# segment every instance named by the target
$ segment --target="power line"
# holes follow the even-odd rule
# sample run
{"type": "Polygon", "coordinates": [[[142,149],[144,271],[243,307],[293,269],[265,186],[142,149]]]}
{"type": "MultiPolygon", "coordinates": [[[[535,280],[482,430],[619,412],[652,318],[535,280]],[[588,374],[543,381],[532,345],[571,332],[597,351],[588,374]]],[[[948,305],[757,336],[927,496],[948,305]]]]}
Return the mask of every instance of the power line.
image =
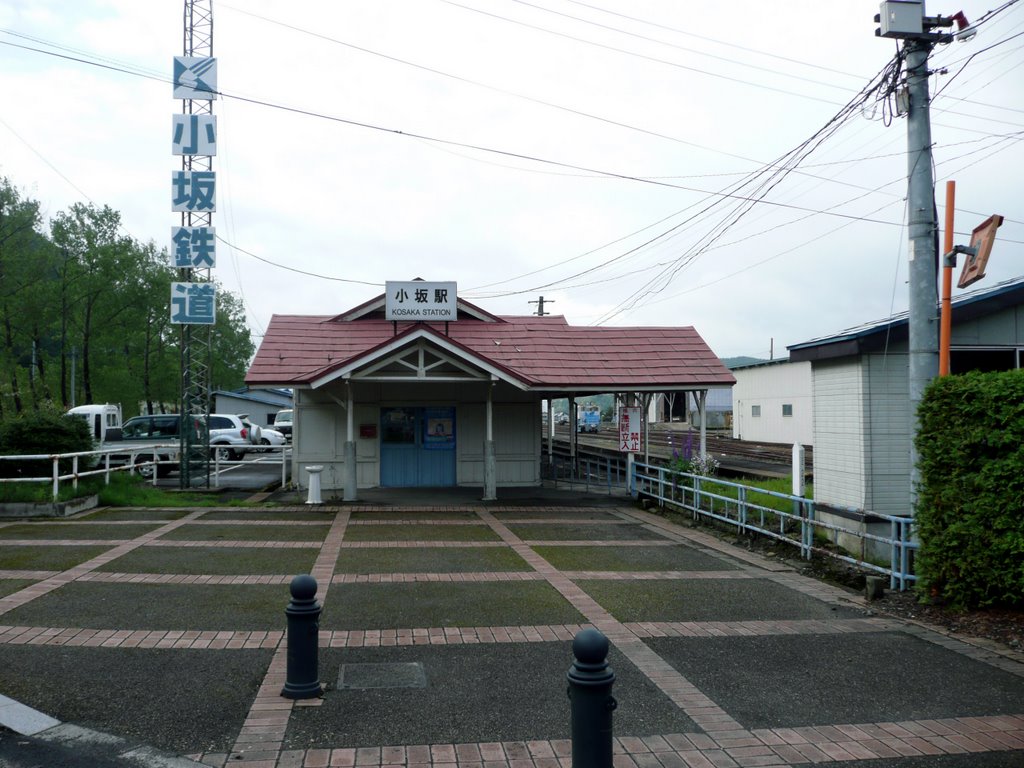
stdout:
{"type": "Polygon", "coordinates": [[[787,57],[698,34],[694,32],[673,27],[617,12],[578,0],[567,0],[567,2],[614,16],[675,33],[775,59],[857,79],[863,81],[863,76],[850,73],[824,66],[787,57]]]}
{"type": "Polygon", "coordinates": [[[329,281],[339,282],[383,288],[384,283],[357,280],[326,275],[282,264],[260,256],[248,250],[229,242],[219,235],[216,235],[216,239],[233,249],[245,254],[259,261],[284,270],[329,281]]]}
{"type": "Polygon", "coordinates": [[[558,37],[575,41],[587,45],[616,52],[625,55],[723,80],[799,98],[815,101],[836,106],[840,103],[807,94],[758,83],[753,83],[745,80],[652,56],[581,38],[510,18],[462,4],[453,0],[441,0],[441,2],[475,13],[558,37]]]}
{"type": "Polygon", "coordinates": [[[547,13],[631,37],[669,47],[695,55],[702,56],[733,65],[742,66],[820,86],[846,91],[845,87],[784,72],[738,61],[734,58],[729,58],[663,41],[649,36],[636,33],[544,7],[524,0],[511,0],[509,1],[547,13]]]}
{"type": "MultiPolygon", "coordinates": [[[[285,112],[392,135],[422,140],[448,146],[452,146],[543,164],[580,171],[600,176],[701,194],[745,201],[754,200],[742,195],[705,190],[648,178],[539,157],[518,152],[437,137],[378,125],[357,120],[330,115],[312,110],[280,104],[252,97],[248,97],[217,90],[217,96],[285,112]]],[[[168,78],[159,78],[80,58],[7,42],[0,40],[0,44],[31,51],[144,78],[169,82],[168,78]]],[[[764,200],[766,204],[799,211],[814,211],[815,209],[764,200]]],[[[830,213],[843,218],[857,218],[838,213],[830,213]]],[[[896,223],[878,220],[874,223],[892,225],[896,223]]]]}

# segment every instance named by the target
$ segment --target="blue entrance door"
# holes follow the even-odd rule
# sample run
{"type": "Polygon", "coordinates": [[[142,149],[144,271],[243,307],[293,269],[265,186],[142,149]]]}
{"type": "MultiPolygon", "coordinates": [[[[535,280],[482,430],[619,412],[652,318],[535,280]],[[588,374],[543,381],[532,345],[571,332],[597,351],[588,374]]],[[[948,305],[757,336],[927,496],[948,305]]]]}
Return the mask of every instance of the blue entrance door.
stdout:
{"type": "Polygon", "coordinates": [[[386,487],[431,487],[454,486],[456,481],[455,462],[455,413],[452,407],[390,407],[381,409],[381,486],[386,487]]]}

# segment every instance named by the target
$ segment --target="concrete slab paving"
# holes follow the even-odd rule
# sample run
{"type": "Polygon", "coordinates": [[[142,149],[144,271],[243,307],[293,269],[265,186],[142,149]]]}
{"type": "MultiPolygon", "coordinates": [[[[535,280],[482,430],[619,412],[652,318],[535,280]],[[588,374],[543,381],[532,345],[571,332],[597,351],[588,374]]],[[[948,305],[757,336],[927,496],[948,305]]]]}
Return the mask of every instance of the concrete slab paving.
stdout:
{"type": "Polygon", "coordinates": [[[4,666],[0,667],[0,688],[16,700],[64,722],[179,754],[230,749],[249,711],[251,701],[270,663],[271,650],[232,650],[216,651],[26,645],[3,647],[4,666]]]}
{"type": "Polygon", "coordinates": [[[165,630],[264,630],[281,629],[283,612],[289,600],[287,585],[244,584],[231,586],[205,583],[172,584],[162,583],[93,583],[77,581],[13,610],[6,615],[4,622],[32,626],[75,626],[98,629],[165,630]]]}
{"type": "Polygon", "coordinates": [[[20,702],[0,694],[0,726],[22,735],[32,736],[60,724],[59,721],[20,702]]]}
{"type": "Polygon", "coordinates": [[[646,643],[690,680],[749,728],[816,726],[836,722],[851,723],[934,719],[1018,713],[1024,702],[1024,680],[924,640],[898,632],[827,635],[777,635],[756,637],[652,638],[646,643]]]}
{"type": "Polygon", "coordinates": [[[864,609],[847,606],[830,605],[772,582],[753,578],[749,579],[650,580],[638,588],[635,583],[619,580],[580,579],[575,582],[622,622],[695,621],[736,621],[856,618],[865,616],[864,609]]]}
{"type": "MultiPolygon", "coordinates": [[[[426,688],[393,688],[370,690],[339,690],[332,685],[326,692],[321,707],[296,708],[292,715],[285,743],[286,750],[306,746],[358,747],[373,745],[521,741],[569,738],[565,675],[573,661],[570,641],[536,643],[353,649],[344,651],[324,650],[321,654],[321,681],[336,681],[340,664],[396,662],[422,662],[427,678],[426,688]]],[[[648,735],[696,730],[696,725],[665,697],[635,666],[615,650],[608,659],[616,675],[615,691],[618,703],[614,721],[623,733],[648,735]]]]}
{"type": "MultiPolygon", "coordinates": [[[[616,768],[787,766],[833,763],[869,768],[1001,768],[1024,765],[1024,660],[867,614],[860,597],[809,579],[702,530],[673,525],[618,498],[527,489],[486,505],[473,498],[480,490],[373,492],[358,503],[310,509],[286,494],[277,510],[203,509],[163,518],[146,510],[136,528],[127,509],[103,518],[123,539],[4,540],[2,578],[25,584],[0,599],[0,692],[56,720],[121,739],[138,758],[174,756],[220,768],[386,768],[566,768],[571,751],[565,683],[574,632],[593,624],[609,638],[620,706],[614,715],[616,768]],[[274,572],[275,554],[297,546],[311,547],[324,610],[319,634],[320,678],[329,685],[322,699],[296,702],[279,696],[288,672],[284,611],[292,572],[274,572]],[[425,689],[338,690],[334,685],[341,663],[422,660],[429,684],[425,689]],[[201,574],[195,558],[178,574],[155,537],[179,537],[171,551],[210,551],[203,532],[222,536],[224,571],[243,567],[255,547],[261,554],[258,573],[201,574]],[[451,530],[469,524],[490,529],[490,542],[447,541],[451,530]],[[430,541],[405,541],[387,525],[422,526],[430,541]],[[137,573],[103,572],[121,555],[137,573]],[[358,543],[375,524],[389,540],[358,543]],[[309,524],[322,523],[313,542],[302,540],[309,524]],[[80,551],[71,560],[38,554],[80,551]],[[515,571],[487,567],[490,562],[514,563],[515,571]],[[615,528],[637,536],[608,539],[615,528]]],[[[63,761],[35,736],[13,741],[0,729],[0,765],[9,751],[63,761]]]]}

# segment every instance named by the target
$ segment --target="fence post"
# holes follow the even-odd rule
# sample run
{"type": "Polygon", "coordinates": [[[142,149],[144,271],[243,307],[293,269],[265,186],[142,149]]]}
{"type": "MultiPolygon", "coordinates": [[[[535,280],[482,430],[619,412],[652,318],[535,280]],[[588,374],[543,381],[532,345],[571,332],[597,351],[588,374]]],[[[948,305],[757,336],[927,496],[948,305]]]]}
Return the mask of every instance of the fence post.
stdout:
{"type": "Polygon", "coordinates": [[[57,501],[59,494],[59,460],[58,456],[54,455],[52,461],[53,461],[52,468],[52,496],[54,501],[57,501]]]}
{"type": "Polygon", "coordinates": [[[584,768],[613,768],[613,741],[612,714],[618,704],[610,692],[616,676],[607,663],[608,639],[596,629],[588,628],[579,632],[572,643],[574,661],[567,674],[568,683],[567,692],[571,705],[572,764],[584,768]]]}
{"type": "Polygon", "coordinates": [[[911,522],[909,519],[903,519],[900,524],[901,558],[901,581],[900,590],[905,591],[907,587],[907,582],[910,570],[909,558],[910,554],[909,543],[909,529],[911,522]]]}
{"type": "Polygon", "coordinates": [[[737,497],[738,503],[738,520],[740,531],[741,533],[746,531],[747,519],[747,510],[746,487],[741,485],[738,489],[737,497]]]}

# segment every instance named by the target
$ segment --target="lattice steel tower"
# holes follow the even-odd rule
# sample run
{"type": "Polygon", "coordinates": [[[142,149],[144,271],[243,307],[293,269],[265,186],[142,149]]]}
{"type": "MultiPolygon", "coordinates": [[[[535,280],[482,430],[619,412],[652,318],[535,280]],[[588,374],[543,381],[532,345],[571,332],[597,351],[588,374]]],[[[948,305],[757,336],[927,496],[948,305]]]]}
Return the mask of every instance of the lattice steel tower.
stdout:
{"type": "MultiPolygon", "coordinates": [[[[181,326],[181,446],[180,487],[187,488],[199,484],[209,485],[209,446],[208,425],[211,403],[212,326],[185,324],[181,326]],[[194,426],[198,419],[203,428],[197,431],[194,426]]],[[[184,17],[183,57],[213,57],[213,21],[212,0],[184,0],[184,17]]],[[[182,156],[182,171],[212,171],[212,156],[186,154],[182,156]]],[[[186,99],[182,103],[182,112],[187,115],[212,115],[214,100],[186,99]]],[[[209,227],[212,223],[212,212],[190,212],[181,213],[181,227],[209,227]]],[[[179,280],[183,282],[212,282],[211,268],[179,268],[179,280]]]]}

